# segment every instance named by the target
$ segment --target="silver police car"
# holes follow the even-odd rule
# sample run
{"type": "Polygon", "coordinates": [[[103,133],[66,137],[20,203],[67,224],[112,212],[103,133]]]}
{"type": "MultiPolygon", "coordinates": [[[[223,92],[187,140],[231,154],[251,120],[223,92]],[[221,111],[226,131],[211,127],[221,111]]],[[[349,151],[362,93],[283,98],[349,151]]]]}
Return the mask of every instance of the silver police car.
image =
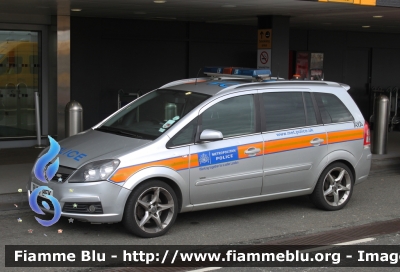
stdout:
{"type": "Polygon", "coordinates": [[[45,184],[38,180],[32,172],[28,186],[29,191],[44,185],[51,188],[53,196],[60,202],[63,216],[93,223],[112,223],[121,221],[130,232],[141,237],[153,237],[163,235],[170,229],[179,213],[244,204],[303,195],[309,195],[317,207],[327,210],[339,210],[349,202],[355,185],[367,179],[371,166],[370,135],[369,128],[360,111],[348,93],[350,87],[344,84],[321,81],[270,81],[268,70],[262,70],[221,67],[204,68],[208,77],[175,81],[161,87],[135,100],[90,129],[59,142],[61,149],[59,154],[60,166],[52,181],[45,184]]]}

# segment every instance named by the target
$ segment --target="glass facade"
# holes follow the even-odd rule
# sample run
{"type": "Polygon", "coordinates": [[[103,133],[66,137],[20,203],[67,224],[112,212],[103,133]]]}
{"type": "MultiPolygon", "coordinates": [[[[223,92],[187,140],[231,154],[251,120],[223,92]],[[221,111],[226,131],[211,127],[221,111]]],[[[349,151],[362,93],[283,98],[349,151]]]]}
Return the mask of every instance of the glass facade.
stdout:
{"type": "Polygon", "coordinates": [[[36,136],[36,130],[34,93],[39,91],[39,80],[41,65],[40,66],[39,37],[39,32],[23,31],[12,31],[0,30],[0,139],[31,136],[36,136]]]}

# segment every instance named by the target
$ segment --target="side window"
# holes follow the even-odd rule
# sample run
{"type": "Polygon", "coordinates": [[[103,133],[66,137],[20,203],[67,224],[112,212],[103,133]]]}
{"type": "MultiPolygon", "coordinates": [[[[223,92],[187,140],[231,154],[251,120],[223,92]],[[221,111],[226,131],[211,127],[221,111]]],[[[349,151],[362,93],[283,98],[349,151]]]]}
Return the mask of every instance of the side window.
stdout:
{"type": "Polygon", "coordinates": [[[266,130],[268,131],[286,129],[290,128],[301,127],[306,125],[306,120],[304,106],[303,97],[301,92],[280,92],[278,93],[263,93],[262,96],[265,114],[266,126],[266,130]]]}
{"type": "Polygon", "coordinates": [[[227,99],[212,106],[202,113],[202,129],[212,129],[221,131],[224,137],[228,137],[246,134],[254,133],[256,132],[255,113],[255,109],[253,95],[245,95],[227,99]]]}
{"type": "Polygon", "coordinates": [[[196,131],[197,131],[197,123],[198,118],[197,117],[194,119],[183,128],[174,136],[171,139],[167,144],[167,148],[173,147],[176,146],[185,145],[194,143],[196,131]]]}
{"type": "Polygon", "coordinates": [[[314,107],[312,102],[311,95],[310,93],[306,92],[303,93],[305,103],[307,118],[307,125],[317,125],[317,121],[314,107]]]}
{"type": "Polygon", "coordinates": [[[350,112],[337,96],[327,93],[315,93],[315,95],[319,109],[320,110],[322,119],[325,124],[332,123],[340,122],[353,121],[354,119],[350,112]]]}

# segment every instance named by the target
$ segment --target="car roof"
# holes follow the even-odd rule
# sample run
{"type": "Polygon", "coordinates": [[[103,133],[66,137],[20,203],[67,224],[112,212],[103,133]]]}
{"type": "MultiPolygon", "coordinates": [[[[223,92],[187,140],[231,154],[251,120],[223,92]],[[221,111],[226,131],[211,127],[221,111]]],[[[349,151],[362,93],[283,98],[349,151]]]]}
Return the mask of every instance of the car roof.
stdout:
{"type": "Polygon", "coordinates": [[[222,94],[226,94],[243,90],[247,90],[250,88],[261,89],[270,87],[275,88],[310,88],[311,90],[315,87],[340,87],[346,91],[350,89],[348,85],[334,82],[326,81],[289,80],[284,80],[256,82],[252,82],[248,79],[236,78],[228,78],[224,77],[218,78],[206,77],[208,78],[194,78],[175,81],[160,87],[160,89],[168,89],[177,90],[200,93],[212,96],[222,94]]]}
{"type": "Polygon", "coordinates": [[[212,78],[199,78],[196,82],[196,79],[192,80],[179,81],[170,83],[161,87],[162,89],[166,88],[176,90],[195,92],[209,95],[214,96],[222,90],[229,87],[236,86],[242,86],[243,84],[250,83],[250,80],[240,79],[235,79],[231,78],[227,79],[215,80],[212,78]]]}

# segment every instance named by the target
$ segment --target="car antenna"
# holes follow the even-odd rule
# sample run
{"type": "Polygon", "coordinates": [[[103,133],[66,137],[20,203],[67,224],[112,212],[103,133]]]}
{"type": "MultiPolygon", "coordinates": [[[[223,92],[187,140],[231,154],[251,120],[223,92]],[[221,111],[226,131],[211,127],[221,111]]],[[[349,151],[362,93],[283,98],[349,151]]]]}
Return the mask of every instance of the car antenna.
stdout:
{"type": "Polygon", "coordinates": [[[201,67],[198,71],[198,72],[196,76],[195,86],[196,84],[197,86],[197,82],[198,76],[202,68],[201,67]]]}

